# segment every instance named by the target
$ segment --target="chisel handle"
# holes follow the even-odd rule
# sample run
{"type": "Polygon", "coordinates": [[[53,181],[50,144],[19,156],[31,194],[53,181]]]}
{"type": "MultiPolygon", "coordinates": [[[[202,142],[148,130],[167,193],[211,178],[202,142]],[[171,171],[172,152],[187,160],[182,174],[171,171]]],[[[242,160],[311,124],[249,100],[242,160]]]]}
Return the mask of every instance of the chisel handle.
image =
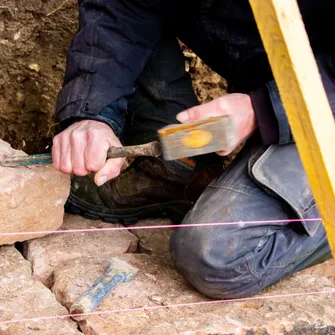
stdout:
{"type": "Polygon", "coordinates": [[[89,316],[86,314],[92,313],[108,295],[112,289],[113,289],[119,284],[131,280],[134,276],[134,274],[122,273],[111,275],[104,275],[87,291],[70,307],[70,312],[74,320],[79,321],[85,320],[89,316]]]}
{"type": "Polygon", "coordinates": [[[107,297],[111,290],[119,284],[123,282],[127,282],[132,279],[135,275],[137,273],[138,269],[127,263],[116,258],[111,260],[111,261],[104,275],[99,278],[91,287],[74,302],[70,308],[70,312],[73,319],[77,321],[81,321],[87,318],[89,313],[92,313],[101,302],[107,297]]]}
{"type": "Polygon", "coordinates": [[[129,146],[121,147],[110,147],[107,153],[107,159],[113,158],[128,157],[146,156],[159,157],[161,154],[161,146],[159,142],[158,141],[154,141],[149,143],[138,145],[129,146]]]}

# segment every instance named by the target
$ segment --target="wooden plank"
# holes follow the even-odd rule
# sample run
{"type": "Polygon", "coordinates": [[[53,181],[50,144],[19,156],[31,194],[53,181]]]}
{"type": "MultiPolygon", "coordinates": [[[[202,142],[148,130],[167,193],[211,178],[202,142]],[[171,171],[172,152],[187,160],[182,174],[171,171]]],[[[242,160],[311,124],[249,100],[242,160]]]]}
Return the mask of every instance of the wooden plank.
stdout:
{"type": "Polygon", "coordinates": [[[288,118],[292,131],[318,207],[326,229],[328,240],[334,257],[335,254],[335,123],[322,83],[296,0],[249,0],[268,56],[269,60],[288,118]]]}

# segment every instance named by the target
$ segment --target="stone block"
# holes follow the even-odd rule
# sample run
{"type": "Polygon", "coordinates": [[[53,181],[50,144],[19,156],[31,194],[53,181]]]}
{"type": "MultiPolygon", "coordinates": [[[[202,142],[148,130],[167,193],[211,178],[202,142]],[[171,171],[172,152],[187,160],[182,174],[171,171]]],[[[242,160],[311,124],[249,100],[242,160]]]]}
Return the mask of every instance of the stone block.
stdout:
{"type": "MultiPolygon", "coordinates": [[[[46,235],[45,233],[36,235],[29,234],[21,235],[1,236],[1,233],[26,232],[32,232],[56,230],[62,225],[64,212],[64,205],[68,196],[70,188],[70,181],[69,176],[56,171],[50,165],[46,166],[22,167],[11,168],[0,166],[0,245],[11,244],[18,241],[22,241],[46,235]]],[[[23,152],[12,149],[8,143],[0,140],[0,160],[6,157],[24,155],[23,152]]]]}
{"type": "MultiPolygon", "coordinates": [[[[163,255],[161,254],[169,253],[169,242],[173,229],[165,228],[161,229],[132,229],[131,232],[135,234],[139,239],[139,250],[141,253],[163,255]]],[[[149,219],[140,221],[132,226],[132,228],[140,227],[153,226],[163,226],[172,225],[171,220],[164,218],[160,219],[149,219]]]]}
{"type": "Polygon", "coordinates": [[[34,280],[31,274],[31,266],[14,247],[8,246],[0,247],[0,335],[39,335],[43,334],[52,335],[78,335],[82,333],[77,329],[77,324],[69,318],[61,319],[36,320],[17,323],[1,324],[3,322],[12,320],[51,317],[59,315],[67,315],[68,311],[55,298],[51,291],[38,281],[34,280]]]}
{"type": "MultiPolygon", "coordinates": [[[[81,257],[87,259],[94,256],[115,255],[131,252],[136,252],[138,241],[137,237],[133,234],[126,230],[120,231],[104,231],[65,233],[55,234],[25,242],[24,247],[24,255],[32,264],[33,276],[44,283],[49,288],[52,284],[52,275],[55,268],[66,261],[71,261],[81,257]]],[[[64,222],[61,228],[63,230],[91,229],[104,228],[121,227],[121,225],[113,225],[97,221],[93,221],[79,216],[66,214],[64,218],[64,222]]]]}

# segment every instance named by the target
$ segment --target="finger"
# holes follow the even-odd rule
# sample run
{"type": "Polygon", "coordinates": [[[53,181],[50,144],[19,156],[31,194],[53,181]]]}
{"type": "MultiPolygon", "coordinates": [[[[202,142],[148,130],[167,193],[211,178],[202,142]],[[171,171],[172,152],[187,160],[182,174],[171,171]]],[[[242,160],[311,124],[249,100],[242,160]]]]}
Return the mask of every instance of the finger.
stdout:
{"type": "Polygon", "coordinates": [[[85,162],[85,148],[87,144],[86,141],[86,133],[80,130],[74,130],[72,133],[70,142],[71,144],[71,161],[73,173],[78,176],[85,176],[90,172],[86,169],[85,162]]]}
{"type": "Polygon", "coordinates": [[[59,170],[60,170],[60,152],[59,139],[57,135],[53,140],[52,153],[52,157],[53,165],[54,169],[59,170]]]}
{"type": "Polygon", "coordinates": [[[86,169],[92,172],[96,172],[102,169],[106,162],[107,156],[107,152],[110,146],[110,142],[106,140],[102,141],[101,140],[96,133],[88,131],[87,135],[87,144],[84,156],[86,169]]]}
{"type": "Polygon", "coordinates": [[[120,173],[122,167],[125,160],[125,158],[116,158],[112,159],[109,159],[105,164],[101,170],[97,172],[94,179],[96,184],[96,185],[100,186],[107,182],[107,181],[117,177],[120,173]]]}
{"type": "Polygon", "coordinates": [[[233,150],[228,151],[230,150],[226,151],[217,151],[216,154],[220,156],[225,156],[229,155],[232,151],[233,150]]]}
{"type": "Polygon", "coordinates": [[[71,154],[71,148],[70,143],[69,136],[68,134],[65,136],[61,136],[60,139],[60,171],[64,172],[65,173],[70,174],[72,173],[71,154]]]}
{"type": "Polygon", "coordinates": [[[183,123],[187,122],[191,122],[201,120],[208,119],[208,118],[222,115],[222,110],[218,105],[218,101],[214,100],[210,102],[205,104],[193,107],[183,112],[179,113],[176,117],[179,122],[183,123]]]}

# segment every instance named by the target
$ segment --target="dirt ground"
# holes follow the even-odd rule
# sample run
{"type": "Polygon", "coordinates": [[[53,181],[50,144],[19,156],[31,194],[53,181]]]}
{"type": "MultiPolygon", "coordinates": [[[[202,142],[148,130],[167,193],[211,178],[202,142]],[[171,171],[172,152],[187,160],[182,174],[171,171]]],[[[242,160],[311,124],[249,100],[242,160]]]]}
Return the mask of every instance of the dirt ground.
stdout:
{"type": "Polygon", "coordinates": [[[6,0],[0,2],[0,43],[1,47],[0,62],[0,69],[1,73],[0,80],[0,138],[10,142],[15,148],[24,149],[28,153],[44,151],[49,144],[54,130],[54,122],[53,118],[56,95],[61,86],[64,70],[65,55],[71,40],[72,35],[76,28],[76,10],[75,1],[68,1],[62,9],[51,15],[46,16],[63,2],[59,0],[6,0]]]}
{"type": "MultiPolygon", "coordinates": [[[[77,28],[77,11],[76,0],[0,0],[0,73],[0,138],[11,143],[14,148],[21,149],[31,154],[49,151],[52,137],[57,129],[54,119],[54,112],[57,93],[61,88],[65,66],[66,54],[73,35],[77,28]]],[[[224,80],[210,70],[193,54],[185,48],[186,66],[192,76],[196,93],[201,101],[208,101],[222,94],[225,90],[226,84],[224,80]]]]}

